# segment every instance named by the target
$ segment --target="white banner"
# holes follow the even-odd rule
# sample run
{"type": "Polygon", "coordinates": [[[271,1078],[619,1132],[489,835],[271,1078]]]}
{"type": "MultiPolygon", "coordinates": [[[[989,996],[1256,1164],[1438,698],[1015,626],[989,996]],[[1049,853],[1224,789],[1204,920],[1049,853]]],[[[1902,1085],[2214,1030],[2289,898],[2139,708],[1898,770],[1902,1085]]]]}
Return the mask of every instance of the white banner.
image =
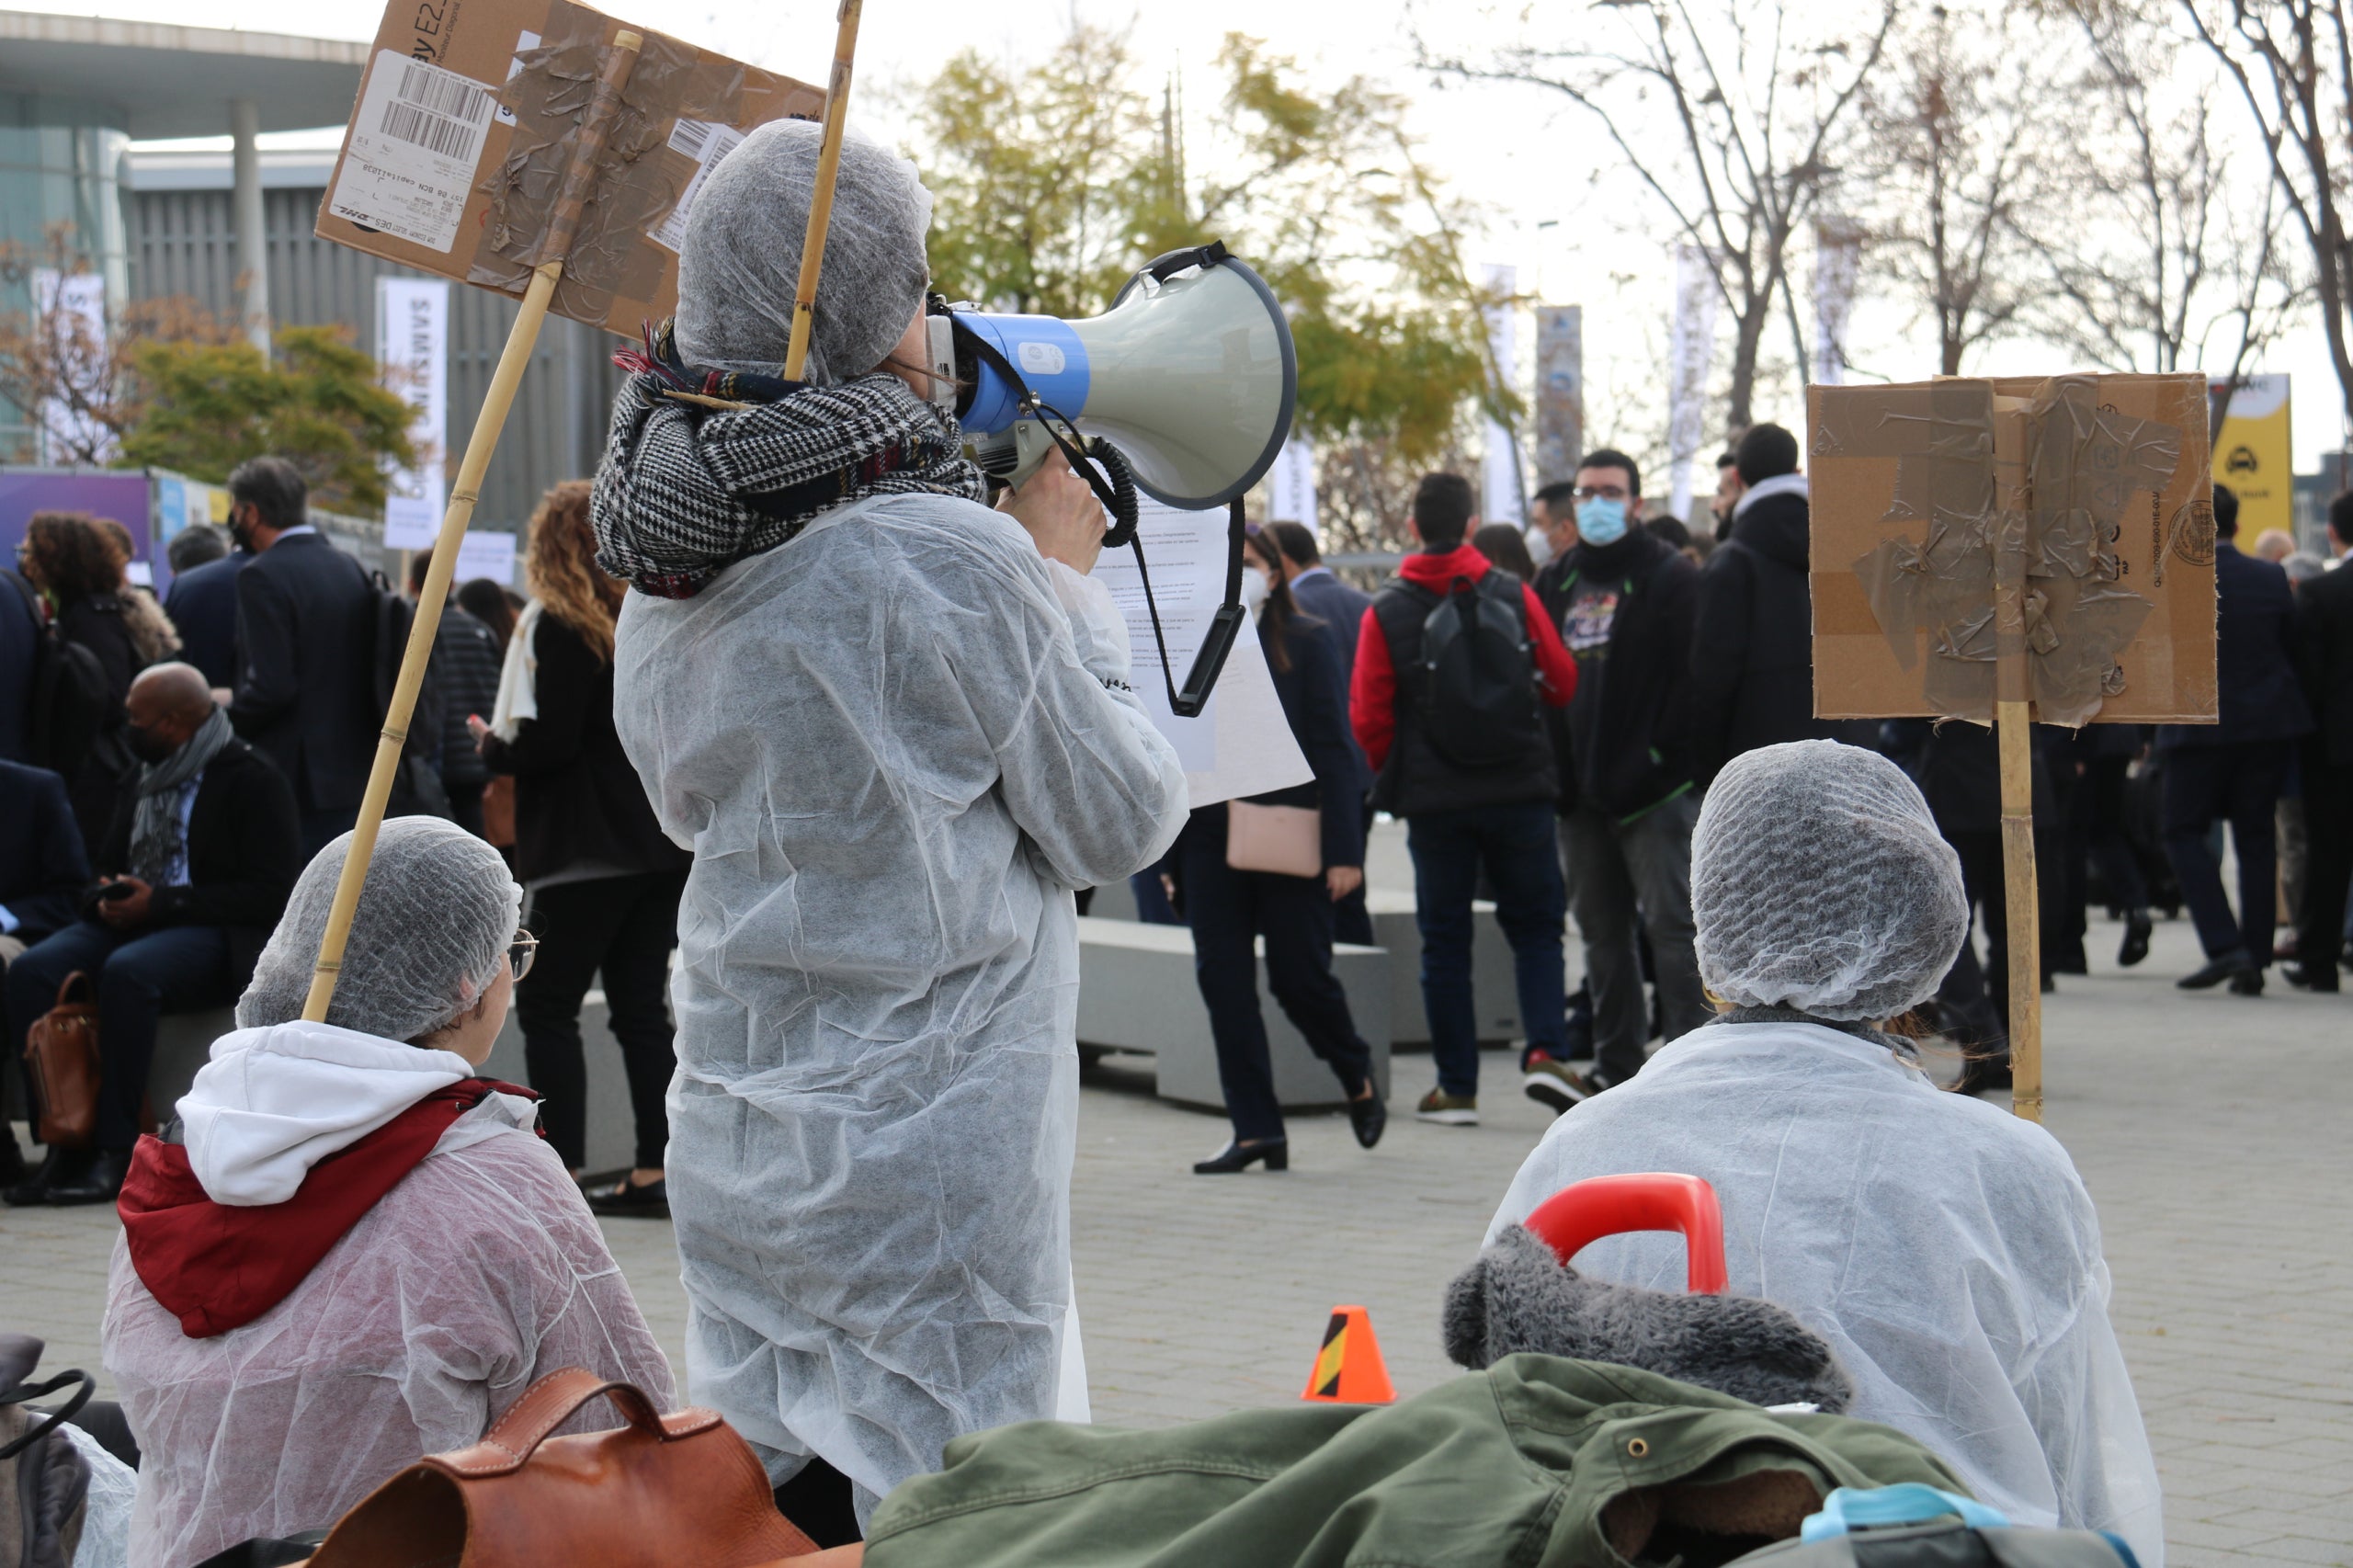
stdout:
{"type": "Polygon", "coordinates": [[[1301,523],[1320,538],[1313,449],[1304,437],[1295,433],[1287,439],[1269,472],[1268,518],[1276,521],[1288,520],[1301,523]]]}
{"type": "Polygon", "coordinates": [[[444,434],[447,426],[449,284],[446,280],[385,278],[377,279],[377,355],[386,385],[409,403],[413,412],[409,433],[418,453],[415,469],[394,469],[388,474],[383,545],[393,550],[432,549],[442,520],[446,499],[444,434]]]}
{"type": "Polygon", "coordinates": [[[1670,347],[1670,514],[1685,520],[1691,503],[1693,463],[1706,437],[1706,410],[1715,319],[1720,295],[1719,279],[1711,258],[1704,246],[1688,244],[1677,246],[1675,281],[1676,290],[1670,347]]]}
{"type": "Polygon", "coordinates": [[[103,277],[96,273],[67,274],[45,267],[34,269],[33,286],[36,325],[56,380],[71,392],[70,397],[44,396],[39,414],[41,461],[57,465],[105,465],[115,456],[115,437],[104,423],[74,406],[76,397],[86,404],[104,404],[108,401],[110,370],[103,277]]]}
{"type": "Polygon", "coordinates": [[[1816,339],[1813,381],[1823,385],[1841,385],[1846,364],[1845,350],[1859,263],[1860,230],[1847,219],[1832,216],[1818,221],[1815,227],[1814,294],[1816,339]]]}
{"type": "Polygon", "coordinates": [[[490,530],[470,530],[461,541],[452,578],[453,585],[486,577],[504,586],[513,586],[517,559],[517,536],[512,532],[490,530]]]}
{"type": "MultiPolygon", "coordinates": [[[[1525,519],[1521,458],[1512,430],[1492,417],[1485,421],[1485,448],[1482,476],[1481,521],[1522,525],[1525,519]]],[[[1492,264],[1485,268],[1485,288],[1500,301],[1483,308],[1490,348],[1501,392],[1508,393],[1518,386],[1516,267],[1492,264]]]]}

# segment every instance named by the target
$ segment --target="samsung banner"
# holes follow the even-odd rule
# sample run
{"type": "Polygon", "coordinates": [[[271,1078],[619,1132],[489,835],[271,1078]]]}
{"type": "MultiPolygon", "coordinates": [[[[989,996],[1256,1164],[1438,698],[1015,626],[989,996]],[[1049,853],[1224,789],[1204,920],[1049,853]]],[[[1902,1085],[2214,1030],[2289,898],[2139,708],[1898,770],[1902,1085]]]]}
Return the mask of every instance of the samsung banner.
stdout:
{"type": "Polygon", "coordinates": [[[1297,521],[1320,537],[1313,451],[1307,438],[1294,431],[1280,450],[1267,476],[1269,521],[1297,521]]]}
{"type": "Polygon", "coordinates": [[[449,284],[446,280],[385,278],[377,281],[377,355],[387,386],[406,400],[414,412],[409,433],[418,453],[415,469],[395,469],[388,475],[383,544],[392,550],[430,550],[439,530],[446,502],[444,437],[447,424],[449,284]]]}
{"type": "Polygon", "coordinates": [[[1816,222],[1813,283],[1816,327],[1813,381],[1825,385],[1842,384],[1846,364],[1845,350],[1859,263],[1860,231],[1850,220],[1831,215],[1816,222]]]}
{"type": "MultiPolygon", "coordinates": [[[[1481,508],[1482,521],[1519,525],[1525,522],[1524,495],[1521,460],[1514,430],[1492,417],[1485,421],[1481,508]]],[[[1486,268],[1485,284],[1493,302],[1483,308],[1495,372],[1501,392],[1507,395],[1517,387],[1517,268],[1493,264],[1486,268]]]]}

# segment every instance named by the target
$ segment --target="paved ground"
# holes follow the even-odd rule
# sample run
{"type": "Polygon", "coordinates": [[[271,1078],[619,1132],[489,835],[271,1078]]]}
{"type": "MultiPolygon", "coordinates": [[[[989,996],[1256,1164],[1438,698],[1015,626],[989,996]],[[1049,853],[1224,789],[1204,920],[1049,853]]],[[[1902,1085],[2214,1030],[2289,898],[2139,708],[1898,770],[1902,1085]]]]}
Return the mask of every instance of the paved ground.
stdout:
{"type": "MultiPolygon", "coordinates": [[[[2196,961],[2186,925],[2162,926],[2152,961],[2128,975],[2112,969],[2115,926],[2095,927],[2096,976],[2065,980],[2048,1010],[2050,1127],[2071,1149],[2101,1210],[2116,1290],[2114,1309],[2163,1468],[2176,1568],[2265,1563],[2353,1566],[2353,1221],[2350,1218],[2353,997],[2185,995],[2169,983],[2196,961]]],[[[1075,1267],[1097,1418],[1150,1425],[1296,1398],[1332,1304],[1368,1305],[1400,1390],[1411,1393],[1450,1375],[1436,1343],[1442,1287],[1472,1254],[1495,1200],[1548,1118],[1512,1093],[1490,1093],[1478,1130],[1435,1129],[1400,1120],[1378,1152],[1358,1152],[1338,1117],[1294,1120],[1290,1173],[1197,1179],[1187,1166],[1222,1143],[1223,1123],[1152,1100],[1147,1077],[1115,1060],[1089,1076],[1074,1194],[1075,1267]]],[[[49,1336],[53,1366],[97,1364],[97,1319],[115,1221],[107,1210],[0,1211],[0,1324],[49,1336]]],[[[607,1230],[659,1334],[676,1347],[684,1316],[667,1225],[615,1221],[607,1230]]],[[[1392,1108],[1402,1117],[1428,1081],[1427,1058],[1400,1058],[1392,1108]]],[[[1495,1090],[1509,1085],[1503,1060],[1490,1057],[1495,1090]]]]}

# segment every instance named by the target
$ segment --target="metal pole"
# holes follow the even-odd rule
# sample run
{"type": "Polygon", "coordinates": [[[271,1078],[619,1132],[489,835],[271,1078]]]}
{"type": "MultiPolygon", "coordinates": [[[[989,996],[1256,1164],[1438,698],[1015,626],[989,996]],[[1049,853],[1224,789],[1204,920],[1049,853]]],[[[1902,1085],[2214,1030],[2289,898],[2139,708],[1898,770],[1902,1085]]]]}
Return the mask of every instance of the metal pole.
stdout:
{"type": "Polygon", "coordinates": [[[236,98],[229,104],[233,143],[233,222],[238,266],[240,327],[245,338],[267,360],[271,351],[272,324],[269,305],[265,205],[258,165],[257,139],[259,121],[257,104],[251,98],[236,98]]]}

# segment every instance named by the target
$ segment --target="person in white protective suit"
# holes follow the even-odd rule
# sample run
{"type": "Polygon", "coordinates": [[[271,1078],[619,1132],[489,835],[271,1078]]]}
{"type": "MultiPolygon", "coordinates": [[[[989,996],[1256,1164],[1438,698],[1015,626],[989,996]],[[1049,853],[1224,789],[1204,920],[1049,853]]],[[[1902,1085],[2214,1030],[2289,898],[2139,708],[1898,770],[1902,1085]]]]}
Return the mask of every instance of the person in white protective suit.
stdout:
{"type": "MultiPolygon", "coordinates": [[[[1712,1184],[1722,1208],[1729,1290],[1785,1307],[1829,1342],[1857,1385],[1849,1415],[1898,1427],[1951,1461],[1980,1497],[2020,1524],[2109,1528],[2125,1537],[2145,1568],[2159,1568],[2164,1539],[2156,1469],[2108,1311],[2109,1285],[2095,1209],[2064,1149],[2043,1129],[1973,1097],[1938,1091],[1920,1070],[1906,1041],[1874,1029],[1928,998],[1956,955],[1969,923],[1958,865],[1911,779],[1879,755],[1829,741],[1769,745],[1737,757],[1711,786],[1694,833],[1692,893],[1702,980],[1731,1009],[1656,1052],[1640,1076],[1560,1118],[1519,1170],[1490,1226],[1489,1240],[1562,1188],[1590,1176],[1656,1171],[1697,1175],[1712,1184]]],[[[1678,1238],[1642,1234],[1604,1239],[1577,1254],[1577,1270],[1621,1284],[1680,1290],[1685,1268],[1678,1238]]]]}
{"type": "Polygon", "coordinates": [[[1125,627],[1092,568],[1106,522],[1086,484],[1057,460],[995,511],[949,415],[924,396],[926,195],[907,163],[855,138],[845,143],[804,381],[781,381],[820,131],[790,120],[757,129],[703,182],[681,248],[678,316],[653,337],[617,403],[592,506],[604,569],[635,585],[618,623],[616,725],[667,834],[696,856],[682,905],[667,1179],[689,1309],[688,1394],[722,1413],[762,1453],[785,1512],[824,1546],[848,1540],[896,1483],[937,1467],[950,1438],[1021,1419],[1085,1415],[1068,1250],[1068,1193],[1075,1135],[1077,940],[1073,890],[1118,881],[1161,857],[1187,818],[1182,767],[1131,692],[1125,627]]]}
{"type": "MultiPolygon", "coordinates": [[[[563,1160],[536,1132],[535,1096],[480,1076],[531,949],[516,924],[521,895],[496,850],[448,821],[413,816],[383,824],[325,1022],[300,1017],[350,834],[327,846],[302,872],[237,1009],[238,1028],[217,1040],[163,1138],[142,1140],[125,1184],[102,1333],[102,1356],[142,1451],[129,1556],[139,1568],[186,1568],[244,1541],[326,1528],[392,1475],[426,1455],[468,1447],[540,1377],[574,1366],[638,1385],[662,1410],[676,1404],[670,1370],[563,1160]]],[[[574,1420],[575,1431],[617,1424],[602,1406],[574,1420]]]]}

